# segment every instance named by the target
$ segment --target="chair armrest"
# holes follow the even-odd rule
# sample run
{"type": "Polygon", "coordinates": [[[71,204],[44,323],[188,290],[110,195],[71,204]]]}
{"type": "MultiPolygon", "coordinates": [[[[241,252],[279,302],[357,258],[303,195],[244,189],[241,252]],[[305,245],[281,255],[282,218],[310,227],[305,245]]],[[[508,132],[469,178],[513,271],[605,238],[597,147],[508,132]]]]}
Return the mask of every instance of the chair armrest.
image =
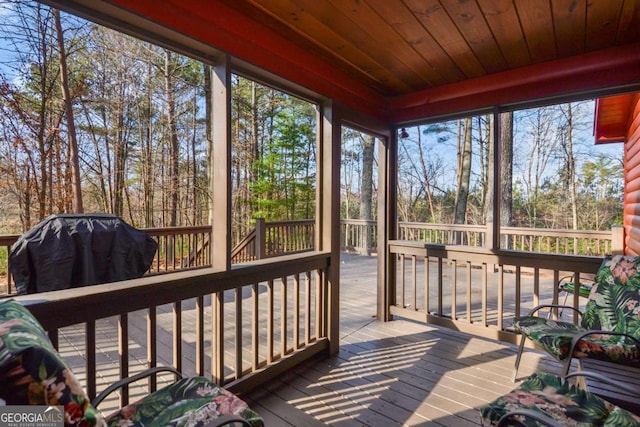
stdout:
{"type": "Polygon", "coordinates": [[[583,314],[583,312],[579,310],[572,306],[567,305],[555,304],[542,304],[535,307],[529,311],[528,316],[531,316],[538,311],[544,308],[548,308],[569,309],[576,311],[581,317],[583,314]]]}
{"type": "Polygon", "coordinates": [[[633,395],[638,395],[638,390],[633,388],[626,384],[615,381],[608,377],[599,373],[591,371],[578,371],[567,374],[564,379],[567,380],[573,377],[581,376],[593,379],[599,382],[605,383],[613,386],[623,390],[633,395]]]}
{"type": "Polygon", "coordinates": [[[150,377],[162,372],[169,372],[174,374],[180,378],[183,378],[183,375],[175,369],[171,367],[152,367],[132,376],[125,378],[113,383],[99,394],[91,401],[91,405],[95,408],[109,395],[115,391],[127,385],[145,378],[150,377]]]}
{"type": "Polygon", "coordinates": [[[562,424],[558,423],[558,422],[542,413],[536,411],[524,409],[518,409],[509,412],[500,418],[497,425],[499,427],[504,427],[516,425],[525,426],[526,424],[516,421],[516,424],[510,423],[512,421],[512,417],[517,416],[523,416],[526,418],[532,419],[541,424],[550,427],[562,427],[562,424]]]}

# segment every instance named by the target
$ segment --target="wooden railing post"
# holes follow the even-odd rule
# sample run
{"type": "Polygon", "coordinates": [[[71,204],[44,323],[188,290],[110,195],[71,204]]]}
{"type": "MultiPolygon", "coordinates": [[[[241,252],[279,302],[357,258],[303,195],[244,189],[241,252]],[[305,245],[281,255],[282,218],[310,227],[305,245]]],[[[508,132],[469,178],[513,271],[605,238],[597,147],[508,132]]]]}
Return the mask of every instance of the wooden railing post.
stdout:
{"type": "Polygon", "coordinates": [[[612,226],[611,231],[611,236],[612,254],[624,254],[624,227],[618,225],[616,226],[612,226]]]}
{"type": "Polygon", "coordinates": [[[256,218],[256,230],[255,249],[255,253],[256,259],[264,259],[266,252],[266,226],[264,218],[256,218]]]}

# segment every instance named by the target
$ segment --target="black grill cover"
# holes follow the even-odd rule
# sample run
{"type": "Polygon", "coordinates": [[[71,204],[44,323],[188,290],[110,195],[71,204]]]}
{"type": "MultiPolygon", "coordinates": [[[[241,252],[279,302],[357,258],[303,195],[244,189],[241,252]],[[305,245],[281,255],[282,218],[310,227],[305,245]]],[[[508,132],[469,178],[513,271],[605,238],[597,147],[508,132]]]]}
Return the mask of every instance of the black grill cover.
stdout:
{"type": "Polygon", "coordinates": [[[105,214],[91,215],[52,215],[21,236],[11,248],[9,256],[9,269],[14,279],[18,294],[29,294],[91,285],[141,277],[151,266],[158,244],[146,233],[136,229],[114,215],[105,214]]]}

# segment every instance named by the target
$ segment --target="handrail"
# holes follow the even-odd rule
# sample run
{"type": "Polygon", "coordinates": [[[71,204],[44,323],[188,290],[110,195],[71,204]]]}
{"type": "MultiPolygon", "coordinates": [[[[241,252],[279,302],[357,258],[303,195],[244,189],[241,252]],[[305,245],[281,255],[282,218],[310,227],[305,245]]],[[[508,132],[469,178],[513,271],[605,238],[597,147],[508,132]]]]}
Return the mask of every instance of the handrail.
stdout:
{"type": "MultiPolygon", "coordinates": [[[[548,229],[508,227],[501,227],[501,249],[535,252],[600,256],[621,250],[614,247],[616,230],[608,231],[548,229]]],[[[232,265],[270,257],[314,250],[315,220],[276,221],[268,222],[257,218],[255,227],[232,251],[232,265]]],[[[210,266],[210,226],[187,226],[143,229],[159,242],[159,249],[148,274],[160,274],[194,268],[205,268],[210,266]]],[[[411,222],[400,222],[398,226],[398,239],[440,244],[453,244],[484,247],[486,239],[486,225],[438,224],[411,222]]],[[[377,221],[346,219],[341,221],[341,250],[369,255],[377,251],[377,221]]],[[[0,269],[0,294],[13,292],[13,285],[7,267],[0,269]],[[6,277],[3,283],[2,275],[6,277]]],[[[21,236],[17,235],[0,235],[0,250],[8,255],[11,245],[21,236]]]]}

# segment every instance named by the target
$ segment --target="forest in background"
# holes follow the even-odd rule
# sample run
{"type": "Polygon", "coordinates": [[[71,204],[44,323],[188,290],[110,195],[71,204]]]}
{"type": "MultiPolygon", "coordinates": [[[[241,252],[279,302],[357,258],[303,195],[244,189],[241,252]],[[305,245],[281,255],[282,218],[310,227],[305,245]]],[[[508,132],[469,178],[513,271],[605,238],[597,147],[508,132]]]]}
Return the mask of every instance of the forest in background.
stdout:
{"type": "MultiPolygon", "coordinates": [[[[209,66],[193,59],[54,10],[37,2],[1,1],[0,6],[0,182],[0,233],[21,233],[52,213],[83,212],[111,212],[140,228],[208,224],[210,128],[209,66]]],[[[511,151],[501,153],[503,223],[523,227],[606,229],[622,220],[622,150],[600,149],[592,143],[593,102],[583,102],[523,110],[501,115],[502,140],[511,151]]],[[[315,216],[317,106],[235,74],[232,83],[232,133],[233,231],[236,242],[249,230],[257,216],[272,220],[307,219],[315,216]]],[[[398,213],[401,220],[428,222],[484,224],[488,218],[492,196],[492,117],[481,115],[402,129],[399,141],[398,213]]],[[[376,138],[344,128],[341,175],[343,218],[374,218],[377,180],[376,138]]]]}
{"type": "MultiPolygon", "coordinates": [[[[612,225],[622,224],[623,190],[623,144],[595,145],[593,135],[595,101],[586,101],[552,105],[500,114],[501,163],[498,168],[501,182],[500,215],[503,226],[586,230],[609,230],[612,225]]],[[[485,224],[491,221],[493,190],[493,115],[477,115],[441,122],[431,123],[400,129],[398,145],[398,217],[402,221],[450,224],[485,224]]],[[[342,173],[343,195],[343,218],[366,218],[369,210],[375,218],[375,210],[360,209],[368,184],[363,185],[370,168],[374,173],[372,184],[375,195],[377,160],[367,155],[374,138],[348,129],[343,135],[344,140],[342,173]]]]}
{"type": "MultiPolygon", "coordinates": [[[[22,233],[50,214],[76,212],[108,212],[119,216],[137,227],[158,227],[208,224],[209,166],[210,123],[209,67],[201,62],[57,11],[36,2],[4,1],[2,7],[0,66],[0,199],[6,208],[0,215],[0,233],[22,233]]],[[[317,112],[315,105],[234,74],[232,81],[233,197],[235,238],[244,233],[257,216],[269,220],[313,218],[315,206],[315,150],[317,112]]]]}

